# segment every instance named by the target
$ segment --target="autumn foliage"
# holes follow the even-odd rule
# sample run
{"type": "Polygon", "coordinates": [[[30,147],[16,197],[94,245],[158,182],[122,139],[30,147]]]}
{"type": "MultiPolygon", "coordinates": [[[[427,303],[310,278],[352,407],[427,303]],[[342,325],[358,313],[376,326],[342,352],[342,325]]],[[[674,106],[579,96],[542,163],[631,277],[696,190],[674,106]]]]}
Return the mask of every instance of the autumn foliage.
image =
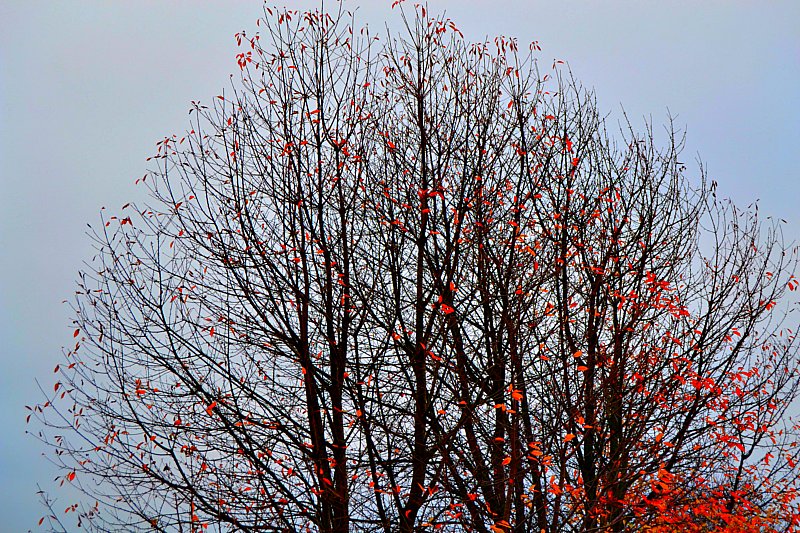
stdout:
{"type": "Polygon", "coordinates": [[[186,531],[477,531],[483,532],[640,531],[795,531],[798,525],[797,434],[787,411],[799,392],[794,300],[796,255],[783,241],[779,227],[716,197],[716,185],[681,163],[682,136],[669,125],[661,142],[648,126],[640,134],[627,124],[610,133],[594,98],[557,65],[538,68],[536,43],[521,47],[511,38],[468,44],[452,21],[409,8],[399,14],[405,33],[377,36],[348,22],[350,15],[266,9],[257,34],[238,33],[240,79],[210,104],[192,103],[190,132],[162,139],[143,183],[151,192],[148,205],[128,205],[94,230],[98,256],[79,281],[74,344],[59,367],[52,398],[33,409],[66,481],[93,495],[92,506],[70,508],[87,528],[186,531]]]}

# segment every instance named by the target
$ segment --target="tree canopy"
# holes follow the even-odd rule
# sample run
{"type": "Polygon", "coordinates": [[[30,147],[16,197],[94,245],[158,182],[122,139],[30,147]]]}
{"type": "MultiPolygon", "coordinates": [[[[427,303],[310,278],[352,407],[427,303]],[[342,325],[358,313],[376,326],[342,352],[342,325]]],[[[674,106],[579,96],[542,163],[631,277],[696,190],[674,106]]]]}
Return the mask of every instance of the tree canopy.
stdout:
{"type": "Polygon", "coordinates": [[[799,522],[797,429],[786,414],[799,391],[795,307],[796,255],[777,226],[716,196],[716,183],[681,162],[682,134],[668,123],[662,142],[650,126],[609,128],[593,97],[561,65],[539,69],[536,43],[520,47],[511,37],[469,44],[452,21],[417,8],[400,12],[404,33],[376,36],[340,9],[336,14],[266,9],[257,34],[238,33],[240,78],[211,104],[192,103],[190,131],[163,139],[142,184],[150,189],[148,205],[127,205],[94,230],[97,256],[80,278],[75,303],[75,342],[58,368],[51,399],[32,408],[66,481],[97,498],[97,505],[68,507],[87,528],[174,531],[546,531],[794,531],[799,522]]]}

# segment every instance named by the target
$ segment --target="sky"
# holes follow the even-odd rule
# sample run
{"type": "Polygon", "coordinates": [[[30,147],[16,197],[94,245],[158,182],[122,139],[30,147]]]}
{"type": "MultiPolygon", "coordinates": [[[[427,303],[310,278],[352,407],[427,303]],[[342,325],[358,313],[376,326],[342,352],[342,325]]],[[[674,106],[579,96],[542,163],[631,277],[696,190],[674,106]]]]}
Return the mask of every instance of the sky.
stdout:
{"type": "MultiPolygon", "coordinates": [[[[62,509],[72,502],[68,493],[52,484],[58,472],[42,457],[43,447],[26,433],[24,406],[42,401],[36,380],[45,388],[53,387],[53,367],[62,360],[62,347],[71,342],[70,308],[61,302],[73,294],[78,271],[93,252],[85,224],[98,222],[101,206],[116,210],[129,201],[142,199],[143,189],[133,184],[148,168],[145,158],[153,153],[158,139],[187,129],[190,100],[209,101],[229,84],[229,75],[236,71],[234,34],[244,28],[252,35],[263,5],[259,1],[117,0],[1,0],[0,9],[0,362],[0,531],[33,531],[43,511],[37,500],[37,483],[57,498],[62,509]]],[[[671,115],[687,133],[686,162],[702,160],[710,177],[719,183],[718,192],[744,207],[758,199],[761,213],[786,220],[785,235],[800,241],[800,179],[800,1],[662,0],[551,1],[539,0],[428,0],[429,11],[448,13],[470,41],[501,34],[541,44],[539,59],[544,67],[558,59],[567,61],[577,79],[595,90],[601,109],[618,118],[623,107],[638,129],[649,119],[658,127],[671,115]]],[[[390,10],[391,0],[349,0],[345,6],[358,9],[357,20],[376,28],[397,27],[398,15],[390,10]]],[[[319,5],[311,0],[284,3],[299,8],[319,5]]]]}

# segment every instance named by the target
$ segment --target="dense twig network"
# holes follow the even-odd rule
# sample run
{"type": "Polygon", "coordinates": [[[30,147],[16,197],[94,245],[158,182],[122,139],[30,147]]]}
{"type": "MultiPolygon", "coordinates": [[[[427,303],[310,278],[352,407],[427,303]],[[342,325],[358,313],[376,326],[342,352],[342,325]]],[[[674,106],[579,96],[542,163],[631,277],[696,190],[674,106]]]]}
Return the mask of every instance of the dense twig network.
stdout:
{"type": "Polygon", "coordinates": [[[558,68],[543,76],[534,60],[537,45],[520,51],[512,38],[469,45],[451,21],[418,10],[406,17],[404,33],[381,38],[352,26],[346,14],[266,10],[259,35],[239,34],[241,81],[209,106],[193,104],[191,132],[162,140],[146,183],[152,195],[148,206],[128,206],[94,232],[99,255],[79,280],[74,350],[69,350],[51,401],[34,408],[65,478],[99,500],[91,509],[71,508],[88,528],[172,531],[546,531],[782,531],[797,525],[795,430],[785,416],[798,384],[795,329],[783,293],[795,289],[795,254],[784,245],[778,227],[762,225],[755,213],[719,200],[703,173],[691,180],[679,158],[683,137],[669,125],[664,143],[655,142],[652,130],[608,133],[591,94],[558,68]]]}

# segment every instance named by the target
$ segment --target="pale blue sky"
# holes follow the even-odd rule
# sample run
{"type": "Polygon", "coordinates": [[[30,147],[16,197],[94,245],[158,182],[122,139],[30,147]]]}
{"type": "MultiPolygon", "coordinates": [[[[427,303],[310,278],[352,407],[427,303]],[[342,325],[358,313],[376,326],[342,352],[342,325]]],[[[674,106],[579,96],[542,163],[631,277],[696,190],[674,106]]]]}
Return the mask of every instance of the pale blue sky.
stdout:
{"type": "MultiPolygon", "coordinates": [[[[77,271],[92,252],[84,224],[97,221],[101,205],[117,208],[142,194],[132,183],[146,171],[145,160],[159,138],[186,128],[189,100],[209,100],[228,84],[228,75],[236,70],[234,33],[245,28],[252,34],[262,6],[259,1],[74,0],[62,1],[0,0],[0,359],[0,531],[23,531],[34,527],[43,510],[37,506],[36,482],[50,490],[55,473],[40,457],[40,446],[25,434],[23,405],[39,401],[34,378],[51,387],[53,366],[60,360],[60,347],[70,341],[68,308],[60,302],[71,295],[77,271]]],[[[659,125],[670,111],[688,131],[686,162],[700,154],[721,193],[744,205],[760,197],[761,212],[788,220],[787,236],[800,239],[798,172],[800,159],[800,1],[613,1],[429,0],[431,11],[446,11],[470,40],[501,34],[517,36],[521,42],[540,41],[543,66],[555,59],[568,60],[578,80],[596,89],[601,108],[618,113],[621,103],[638,126],[646,115],[659,125]]],[[[350,0],[348,6],[362,5],[358,18],[378,28],[398,21],[388,8],[392,0],[350,0]]],[[[286,2],[295,6],[315,6],[318,2],[286,2]]]]}

